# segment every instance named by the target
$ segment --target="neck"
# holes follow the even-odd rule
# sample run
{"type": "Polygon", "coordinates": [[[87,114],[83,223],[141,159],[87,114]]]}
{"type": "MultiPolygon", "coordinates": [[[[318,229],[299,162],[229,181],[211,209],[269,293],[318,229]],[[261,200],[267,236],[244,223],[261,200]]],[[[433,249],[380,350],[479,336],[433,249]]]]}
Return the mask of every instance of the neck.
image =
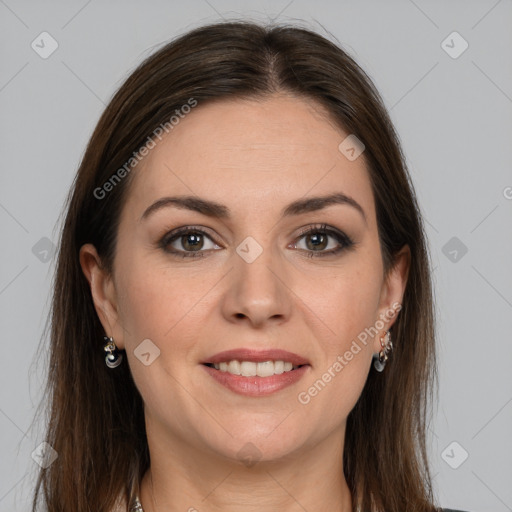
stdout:
{"type": "Polygon", "coordinates": [[[148,437],[151,459],[151,466],[142,479],[139,496],[145,512],[181,511],[198,512],[276,512],[303,512],[307,510],[330,510],[340,512],[352,512],[352,499],[343,471],[343,434],[336,430],[331,437],[312,447],[281,459],[268,461],[260,460],[246,464],[214,454],[202,452],[180,443],[172,443],[163,450],[161,443],[153,447],[148,437]]]}

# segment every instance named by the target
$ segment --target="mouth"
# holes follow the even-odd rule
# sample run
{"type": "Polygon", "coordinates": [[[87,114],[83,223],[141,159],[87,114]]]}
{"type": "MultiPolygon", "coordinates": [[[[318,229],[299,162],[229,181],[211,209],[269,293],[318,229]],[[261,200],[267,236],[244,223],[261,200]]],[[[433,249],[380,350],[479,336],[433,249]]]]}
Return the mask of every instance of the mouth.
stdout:
{"type": "Polygon", "coordinates": [[[248,396],[264,396],[276,392],[297,382],[308,372],[311,367],[310,363],[304,358],[296,354],[282,350],[271,350],[257,351],[250,349],[237,349],[216,354],[201,363],[207,373],[223,386],[236,393],[248,396]]]}

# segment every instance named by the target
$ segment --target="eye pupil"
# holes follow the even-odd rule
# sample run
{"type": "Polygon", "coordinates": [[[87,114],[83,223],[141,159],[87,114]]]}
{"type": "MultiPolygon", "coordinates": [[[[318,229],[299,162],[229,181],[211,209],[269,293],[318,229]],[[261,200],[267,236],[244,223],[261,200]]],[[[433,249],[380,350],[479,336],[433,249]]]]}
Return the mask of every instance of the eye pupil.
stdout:
{"type": "Polygon", "coordinates": [[[201,249],[204,243],[205,242],[201,239],[201,235],[196,234],[192,233],[190,233],[183,236],[182,237],[182,243],[184,248],[186,249],[190,249],[194,250],[201,249]]]}
{"type": "MultiPolygon", "coordinates": [[[[306,239],[313,241],[313,247],[312,245],[313,250],[322,249],[324,249],[326,246],[327,237],[323,234],[314,233],[316,234],[309,235],[306,239]]],[[[309,243],[307,243],[309,249],[310,248],[311,248],[309,243]]]]}

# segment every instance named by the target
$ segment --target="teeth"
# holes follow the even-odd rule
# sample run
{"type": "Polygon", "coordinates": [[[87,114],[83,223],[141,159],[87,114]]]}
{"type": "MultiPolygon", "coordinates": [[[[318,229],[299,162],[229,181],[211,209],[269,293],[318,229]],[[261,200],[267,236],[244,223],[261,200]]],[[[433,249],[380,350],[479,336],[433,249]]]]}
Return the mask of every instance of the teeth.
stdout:
{"type": "Polygon", "coordinates": [[[235,360],[232,361],[231,360],[227,366],[227,371],[228,371],[232,374],[236,375],[240,375],[241,373],[241,366],[239,361],[235,360]]]}
{"type": "Polygon", "coordinates": [[[247,377],[259,376],[260,377],[265,377],[290,371],[299,366],[295,366],[290,362],[286,362],[281,360],[260,362],[242,361],[233,360],[228,362],[215,363],[214,366],[218,370],[230,373],[234,375],[241,375],[247,377]]]}
{"type": "Polygon", "coordinates": [[[284,372],[285,363],[282,361],[275,361],[274,364],[274,373],[276,374],[280,374],[284,372]]]}
{"type": "Polygon", "coordinates": [[[257,370],[258,366],[260,363],[251,362],[247,361],[241,361],[240,364],[241,375],[244,376],[249,377],[256,376],[257,374],[257,370]]]}

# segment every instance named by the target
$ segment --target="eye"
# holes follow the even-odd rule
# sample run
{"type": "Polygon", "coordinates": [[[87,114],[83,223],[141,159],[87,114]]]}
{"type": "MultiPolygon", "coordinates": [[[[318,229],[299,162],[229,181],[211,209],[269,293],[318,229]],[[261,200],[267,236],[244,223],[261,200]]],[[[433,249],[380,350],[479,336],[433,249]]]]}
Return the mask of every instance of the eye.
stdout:
{"type": "MultiPolygon", "coordinates": [[[[296,249],[307,252],[307,257],[325,257],[334,255],[339,253],[354,246],[354,242],[344,233],[336,229],[323,224],[319,226],[312,226],[303,231],[291,246],[296,249]],[[305,247],[299,247],[303,244],[302,239],[304,239],[305,247]]],[[[159,241],[158,246],[167,253],[179,257],[203,257],[207,251],[220,249],[221,247],[213,241],[211,237],[202,229],[191,226],[187,226],[168,233],[159,241]]]]}
{"type": "Polygon", "coordinates": [[[182,257],[203,257],[205,250],[217,249],[220,248],[211,238],[206,232],[200,229],[192,227],[185,227],[167,234],[163,237],[159,244],[163,250],[174,255],[182,257]],[[205,239],[214,246],[208,247],[208,243],[205,244],[205,239]]]}
{"type": "Polygon", "coordinates": [[[308,257],[323,257],[337,254],[344,250],[353,246],[354,242],[344,233],[333,228],[329,228],[326,224],[319,226],[315,226],[309,227],[306,231],[302,232],[297,240],[304,239],[305,247],[297,247],[301,244],[295,242],[294,247],[309,252],[308,257]],[[330,240],[328,239],[334,239],[334,241],[330,240]],[[330,250],[325,249],[330,248],[330,250]]]}

